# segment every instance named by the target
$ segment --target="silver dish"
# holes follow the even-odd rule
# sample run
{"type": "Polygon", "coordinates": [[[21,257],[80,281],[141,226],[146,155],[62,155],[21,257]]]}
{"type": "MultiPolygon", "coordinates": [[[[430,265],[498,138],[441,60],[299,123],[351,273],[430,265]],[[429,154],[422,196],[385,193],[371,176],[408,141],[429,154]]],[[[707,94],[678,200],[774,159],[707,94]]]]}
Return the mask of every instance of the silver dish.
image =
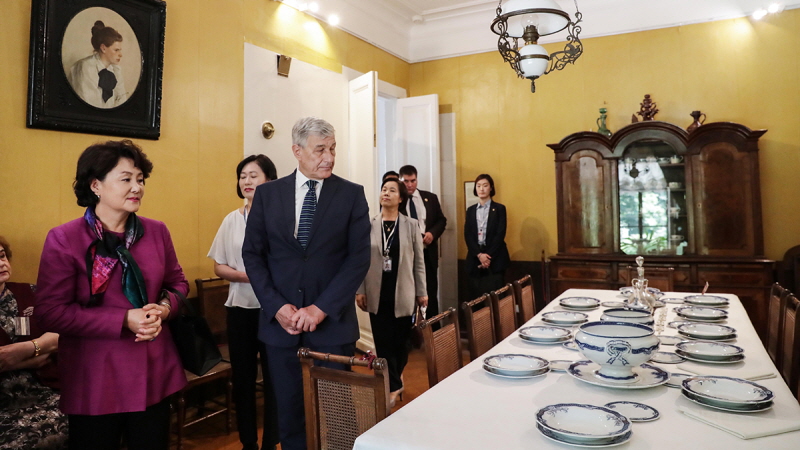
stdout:
{"type": "Polygon", "coordinates": [[[567,371],[570,375],[579,380],[590,384],[619,389],[642,389],[654,387],[666,383],[669,378],[669,373],[655,366],[644,364],[634,367],[633,370],[637,377],[636,382],[625,384],[610,382],[596,376],[596,372],[600,369],[600,365],[587,360],[572,363],[567,371]]]}
{"type": "Polygon", "coordinates": [[[650,361],[657,363],[666,364],[677,364],[685,361],[682,356],[675,353],[659,351],[660,352],[654,352],[651,356],[650,361]]]}
{"type": "Polygon", "coordinates": [[[657,335],[656,337],[660,340],[660,344],[664,346],[672,346],[680,343],[685,342],[685,339],[677,336],[667,335],[657,335]]]}
{"type": "Polygon", "coordinates": [[[689,295],[684,298],[684,302],[694,305],[707,306],[712,306],[710,307],[728,305],[729,301],[727,298],[719,296],[711,295],[689,295]]]}
{"type": "Polygon", "coordinates": [[[730,364],[740,362],[745,359],[745,355],[736,355],[732,356],[727,359],[718,360],[712,359],[705,359],[699,356],[686,353],[676,349],[676,354],[685,359],[691,361],[700,363],[715,364],[730,364]]]}
{"type": "Polygon", "coordinates": [[[559,436],[564,436],[585,441],[613,437],[625,434],[631,429],[631,422],[623,415],[608,408],[586,404],[570,403],[562,403],[546,406],[538,410],[536,414],[536,423],[554,432],[559,436]]]}
{"type": "Polygon", "coordinates": [[[537,423],[537,428],[542,434],[546,438],[558,443],[579,447],[588,448],[601,448],[619,446],[629,441],[632,435],[632,430],[623,435],[612,438],[603,439],[595,443],[589,443],[578,441],[564,437],[558,435],[552,431],[538,424],[537,423]]]}
{"type": "Polygon", "coordinates": [[[672,372],[669,379],[665,384],[666,386],[674,388],[682,388],[682,381],[687,378],[694,376],[694,375],[684,373],[680,373],[672,372]]]}
{"type": "Polygon", "coordinates": [[[698,341],[690,341],[677,344],[676,348],[682,352],[692,356],[706,360],[726,360],[734,356],[741,355],[744,353],[744,349],[738,346],[730,344],[716,342],[698,341]]]}
{"type": "Polygon", "coordinates": [[[660,413],[654,408],[648,405],[636,402],[628,401],[616,401],[603,405],[607,408],[611,409],[620,413],[633,422],[645,422],[657,420],[660,416],[660,413]]]}
{"type": "Polygon", "coordinates": [[[482,361],[485,369],[493,373],[509,376],[528,376],[535,375],[548,368],[549,362],[542,358],[530,355],[520,354],[501,354],[487,357],[482,361]]]}
{"type": "Polygon", "coordinates": [[[559,342],[570,338],[572,334],[570,331],[563,328],[550,326],[530,326],[519,329],[519,334],[522,339],[541,342],[559,342]]]}

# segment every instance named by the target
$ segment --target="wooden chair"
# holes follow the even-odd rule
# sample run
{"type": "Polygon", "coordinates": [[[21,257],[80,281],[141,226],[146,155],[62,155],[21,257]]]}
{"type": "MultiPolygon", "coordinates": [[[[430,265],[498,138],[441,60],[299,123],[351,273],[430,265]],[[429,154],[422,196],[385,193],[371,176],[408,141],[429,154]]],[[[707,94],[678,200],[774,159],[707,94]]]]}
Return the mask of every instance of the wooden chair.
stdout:
{"type": "MultiPolygon", "coordinates": [[[[670,292],[674,291],[674,268],[656,267],[645,266],[644,278],[648,279],[648,287],[652,287],[660,290],[663,292],[670,292]]],[[[628,266],[628,277],[629,285],[631,280],[638,277],[637,267],[628,266]]]]}
{"type": "Polygon", "coordinates": [[[786,299],[790,292],[782,287],[779,283],[775,282],[772,286],[768,306],[768,327],[766,347],[769,355],[779,370],[781,369],[780,362],[781,325],[783,316],[783,311],[786,299]]]}
{"type": "Polygon", "coordinates": [[[388,362],[383,358],[376,358],[371,362],[358,359],[354,356],[341,356],[310,351],[308,348],[302,348],[297,352],[302,364],[307,441],[307,450],[332,449],[352,449],[356,438],[390,414],[389,398],[388,362]],[[333,362],[353,366],[372,367],[373,375],[315,366],[314,360],[333,362]]]}
{"type": "Polygon", "coordinates": [[[535,296],[533,288],[533,281],[531,275],[528,274],[518,280],[513,281],[512,284],[517,311],[517,322],[520,327],[536,315],[536,311],[535,296]]]}
{"type": "Polygon", "coordinates": [[[173,402],[177,411],[176,429],[177,439],[177,450],[181,450],[185,428],[224,413],[226,417],[226,432],[230,434],[232,423],[231,413],[233,409],[232,398],[232,370],[229,362],[221,361],[208,372],[200,377],[188,371],[185,371],[188,383],[183,389],[173,394],[173,402]],[[208,400],[220,407],[217,409],[204,414],[206,400],[202,400],[197,409],[197,418],[186,423],[186,394],[193,389],[218,380],[224,380],[225,386],[225,402],[221,403],[214,400],[208,400]]]}
{"type": "Polygon", "coordinates": [[[783,311],[781,349],[781,367],[779,370],[785,381],[791,388],[793,394],[797,395],[798,374],[797,370],[798,364],[799,341],[798,328],[798,310],[800,310],[800,300],[793,294],[789,294],[786,299],[783,311]]]}
{"type": "Polygon", "coordinates": [[[472,360],[485,353],[495,345],[495,339],[492,310],[491,306],[490,297],[487,293],[482,296],[469,302],[462,303],[462,308],[469,348],[470,358],[472,360]]]}
{"type": "Polygon", "coordinates": [[[511,283],[490,293],[494,319],[495,338],[498,343],[511,334],[517,329],[515,305],[512,287],[511,283]]]}
{"type": "Polygon", "coordinates": [[[447,311],[416,325],[422,334],[423,338],[430,387],[434,386],[439,382],[462,367],[462,352],[457,310],[451,307],[447,311]],[[434,332],[433,325],[441,325],[434,332]]]}
{"type": "Polygon", "coordinates": [[[225,303],[227,300],[230,286],[229,282],[219,277],[212,277],[210,278],[202,278],[195,279],[198,295],[199,306],[200,314],[205,317],[213,334],[218,344],[227,344],[227,312],[225,308],[225,303]]]}

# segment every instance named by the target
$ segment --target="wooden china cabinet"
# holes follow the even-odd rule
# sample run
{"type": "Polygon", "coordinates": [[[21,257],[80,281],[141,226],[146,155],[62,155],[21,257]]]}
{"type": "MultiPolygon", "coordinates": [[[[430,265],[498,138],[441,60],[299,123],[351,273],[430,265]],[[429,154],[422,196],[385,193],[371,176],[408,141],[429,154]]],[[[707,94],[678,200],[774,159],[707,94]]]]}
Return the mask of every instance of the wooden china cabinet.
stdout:
{"type": "Polygon", "coordinates": [[[630,284],[628,269],[637,255],[645,256],[645,266],[674,267],[676,291],[699,292],[707,281],[710,286],[709,292],[732,293],[739,296],[760,336],[765,338],[769,289],[773,279],[774,261],[764,258],[758,155],[758,140],[767,130],[751,130],[743,125],[725,122],[704,124],[691,132],[665,122],[649,120],[628,125],[609,138],[596,132],[578,132],[564,138],[560,143],[547,145],[555,152],[557,193],[558,253],[550,258],[550,291],[553,297],[570,288],[616,289],[630,284]]]}

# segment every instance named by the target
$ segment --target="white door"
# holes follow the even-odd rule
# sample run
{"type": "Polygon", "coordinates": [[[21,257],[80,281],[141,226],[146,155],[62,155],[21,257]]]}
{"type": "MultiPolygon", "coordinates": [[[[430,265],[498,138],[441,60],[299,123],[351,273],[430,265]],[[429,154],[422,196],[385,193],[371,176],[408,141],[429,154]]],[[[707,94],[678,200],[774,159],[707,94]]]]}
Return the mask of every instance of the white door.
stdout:
{"type": "Polygon", "coordinates": [[[438,94],[398,99],[396,100],[396,124],[394,144],[393,149],[394,155],[387,156],[387,164],[398,169],[405,164],[410,164],[416,167],[418,172],[418,188],[423,190],[432,192],[441,197],[441,184],[439,138],[438,94]]]}
{"type": "MultiPolygon", "coordinates": [[[[370,210],[370,219],[378,212],[377,197],[377,152],[376,148],[377,132],[377,72],[372,71],[349,81],[349,138],[350,146],[348,150],[349,156],[349,169],[350,179],[364,186],[365,193],[370,210]]],[[[375,350],[374,342],[368,313],[356,308],[360,331],[360,338],[356,345],[360,350],[375,350]]]]}

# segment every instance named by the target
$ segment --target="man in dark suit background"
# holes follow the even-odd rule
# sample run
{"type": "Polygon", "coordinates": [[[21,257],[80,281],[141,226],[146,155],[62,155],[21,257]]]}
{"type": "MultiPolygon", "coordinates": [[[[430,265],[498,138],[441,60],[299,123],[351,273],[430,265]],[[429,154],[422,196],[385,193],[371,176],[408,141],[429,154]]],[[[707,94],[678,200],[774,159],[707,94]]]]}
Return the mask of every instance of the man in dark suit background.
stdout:
{"type": "Polygon", "coordinates": [[[417,190],[417,169],[411,165],[405,165],[399,169],[399,173],[408,191],[409,198],[401,208],[401,212],[412,218],[418,219],[423,237],[425,266],[428,297],[428,305],[425,318],[431,318],[439,313],[438,296],[438,278],[439,256],[438,241],[445,229],[447,220],[443,214],[437,195],[427,191],[417,190]]]}
{"type": "Polygon", "coordinates": [[[306,444],[301,364],[297,356],[298,349],[304,346],[320,352],[353,355],[359,334],[354,301],[356,291],[366,275],[370,262],[370,224],[364,188],[332,174],[336,151],[335,131],[329,123],[317,118],[309,117],[297,121],[292,130],[292,150],[298,162],[298,169],[290,175],[258,187],[248,219],[243,248],[243,257],[247,273],[261,306],[259,338],[266,343],[269,367],[278,404],[281,448],[285,450],[305,450],[306,444]]]}

